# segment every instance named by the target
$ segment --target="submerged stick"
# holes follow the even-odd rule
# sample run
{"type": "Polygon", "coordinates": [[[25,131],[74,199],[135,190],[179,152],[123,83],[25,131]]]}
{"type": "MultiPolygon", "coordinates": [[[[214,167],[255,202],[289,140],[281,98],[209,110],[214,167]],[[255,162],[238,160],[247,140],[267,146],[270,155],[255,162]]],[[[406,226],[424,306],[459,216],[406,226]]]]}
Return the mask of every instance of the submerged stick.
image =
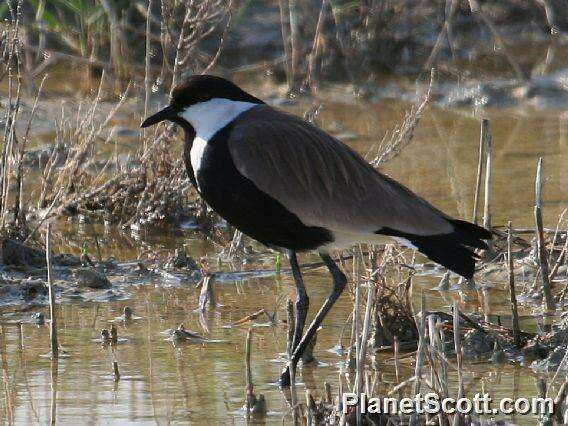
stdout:
{"type": "Polygon", "coordinates": [[[535,183],[535,207],[534,211],[536,226],[537,249],[539,264],[540,264],[542,289],[545,301],[547,311],[554,311],[556,307],[552,293],[549,275],[548,257],[546,251],[546,246],[543,228],[542,209],[542,157],[538,159],[535,183]]]}
{"type": "Polygon", "coordinates": [[[52,280],[51,253],[50,237],[51,229],[49,222],[47,225],[46,238],[46,253],[47,275],[49,299],[50,311],[50,337],[52,358],[57,358],[59,353],[58,342],[55,308],[55,297],[52,280]]]}
{"type": "Polygon", "coordinates": [[[509,277],[509,293],[511,305],[512,315],[512,325],[515,344],[518,347],[520,347],[520,332],[518,312],[517,301],[516,296],[514,272],[514,267],[512,253],[512,246],[513,234],[511,222],[510,220],[507,225],[508,234],[507,243],[507,254],[509,277]]]}

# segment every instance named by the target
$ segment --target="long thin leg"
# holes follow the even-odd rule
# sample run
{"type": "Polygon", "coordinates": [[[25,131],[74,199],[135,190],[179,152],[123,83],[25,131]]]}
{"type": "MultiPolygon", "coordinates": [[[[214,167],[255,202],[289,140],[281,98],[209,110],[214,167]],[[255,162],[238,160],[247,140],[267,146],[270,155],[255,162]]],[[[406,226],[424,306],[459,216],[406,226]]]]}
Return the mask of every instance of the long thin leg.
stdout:
{"type": "Polygon", "coordinates": [[[299,344],[302,335],[309,306],[309,300],[303,280],[295,251],[289,251],[288,256],[296,286],[296,317],[292,348],[293,352],[299,344]]]}
{"type": "MultiPolygon", "coordinates": [[[[291,359],[289,363],[295,367],[302,354],[306,348],[308,343],[313,338],[317,331],[323,320],[343,291],[347,282],[346,278],[333,259],[327,254],[319,254],[333,277],[333,286],[332,291],[313,320],[305,334],[298,345],[295,349],[291,359]]],[[[289,386],[290,382],[289,369],[288,365],[280,377],[280,382],[281,386],[289,386]]]]}

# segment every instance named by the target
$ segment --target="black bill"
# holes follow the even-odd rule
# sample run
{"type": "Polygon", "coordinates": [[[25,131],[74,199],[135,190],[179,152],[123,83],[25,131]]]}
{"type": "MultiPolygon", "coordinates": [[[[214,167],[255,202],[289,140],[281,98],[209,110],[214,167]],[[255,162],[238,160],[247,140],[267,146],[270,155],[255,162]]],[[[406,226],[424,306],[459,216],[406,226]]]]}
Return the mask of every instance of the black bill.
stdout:
{"type": "Polygon", "coordinates": [[[166,120],[171,120],[177,117],[177,113],[172,106],[168,106],[163,109],[155,114],[145,119],[141,126],[143,128],[145,128],[166,120]]]}

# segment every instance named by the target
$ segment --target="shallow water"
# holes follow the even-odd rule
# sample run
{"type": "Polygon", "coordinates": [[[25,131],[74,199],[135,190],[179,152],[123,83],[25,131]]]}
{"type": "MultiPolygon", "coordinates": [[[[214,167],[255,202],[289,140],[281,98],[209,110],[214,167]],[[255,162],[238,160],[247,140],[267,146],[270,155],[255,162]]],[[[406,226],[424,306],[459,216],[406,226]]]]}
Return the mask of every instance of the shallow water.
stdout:
{"type": "MultiPolygon", "coordinates": [[[[223,327],[262,308],[285,317],[284,301],[295,294],[291,276],[284,273],[216,283],[216,295],[221,305],[204,315],[209,337],[227,342],[173,345],[160,332],[183,323],[186,328],[205,335],[196,311],[199,291],[189,285],[156,280],[140,286],[124,285],[130,300],[99,303],[66,303],[58,306],[60,341],[69,356],[58,361],[56,389],[52,387],[53,365],[43,355],[49,351],[49,328],[23,324],[23,349],[20,349],[18,327],[5,324],[2,345],[4,396],[0,415],[3,423],[46,423],[51,419],[63,424],[87,423],[100,424],[192,422],[198,424],[245,423],[241,410],[244,400],[244,345],[247,326],[223,327]],[[94,341],[111,320],[121,314],[124,306],[130,306],[142,320],[118,326],[119,336],[128,339],[115,350],[122,378],[116,383],[112,377],[111,354],[94,341]]],[[[494,137],[493,223],[500,226],[510,219],[517,228],[533,226],[534,172],[538,158],[543,156],[545,176],[544,199],[545,226],[554,227],[562,210],[567,207],[568,120],[557,111],[501,110],[480,112],[443,110],[429,106],[415,133],[412,143],[381,169],[452,215],[471,220],[476,172],[480,117],[490,118],[494,137]]],[[[185,244],[192,257],[207,256],[214,261],[218,248],[189,230],[177,228],[148,230],[135,238],[100,226],[80,225],[73,221],[59,226],[54,237],[62,251],[80,253],[85,241],[90,252],[123,260],[137,260],[148,249],[164,254],[185,244]]],[[[372,144],[399,123],[409,105],[398,101],[381,101],[375,104],[348,100],[339,103],[333,89],[320,95],[324,104],[317,123],[345,137],[359,152],[367,152],[372,144]]],[[[267,425],[292,421],[283,395],[274,384],[283,365],[282,356],[286,341],[286,327],[281,324],[253,328],[252,362],[255,392],[264,394],[268,401],[267,425]]],[[[338,369],[343,358],[328,350],[337,345],[344,325],[352,308],[351,296],[347,291],[335,306],[319,335],[315,354],[321,365],[304,369],[301,382],[320,393],[326,380],[337,393],[338,369]]],[[[479,363],[467,365],[466,394],[487,390],[495,398],[512,395],[531,396],[536,394],[535,374],[527,368],[479,363]]],[[[428,308],[446,310],[457,293],[430,291],[440,278],[419,275],[414,281],[416,298],[421,289],[426,291],[428,308]]],[[[330,288],[328,275],[321,269],[305,272],[313,312],[322,303],[330,288]]],[[[509,315],[508,293],[502,287],[491,291],[491,314],[509,315]]],[[[379,367],[385,381],[393,381],[392,354],[382,355],[379,367]]],[[[246,265],[246,269],[274,269],[275,257],[271,255],[246,265]]],[[[479,309],[477,294],[466,293],[461,307],[471,313],[479,309]]],[[[6,321],[30,315],[13,307],[2,309],[6,321]]],[[[311,105],[303,100],[287,108],[300,114],[311,105]]],[[[121,117],[121,121],[131,120],[134,129],[140,119],[132,110],[121,117]]],[[[239,270],[239,266],[212,263],[214,270],[239,270]]],[[[414,374],[409,361],[402,368],[402,380],[414,374]]],[[[518,416],[512,420],[520,424],[534,424],[534,418],[518,416]]],[[[526,318],[522,327],[533,330],[534,322],[526,318]]],[[[316,259],[304,255],[303,262],[316,259]]]]}

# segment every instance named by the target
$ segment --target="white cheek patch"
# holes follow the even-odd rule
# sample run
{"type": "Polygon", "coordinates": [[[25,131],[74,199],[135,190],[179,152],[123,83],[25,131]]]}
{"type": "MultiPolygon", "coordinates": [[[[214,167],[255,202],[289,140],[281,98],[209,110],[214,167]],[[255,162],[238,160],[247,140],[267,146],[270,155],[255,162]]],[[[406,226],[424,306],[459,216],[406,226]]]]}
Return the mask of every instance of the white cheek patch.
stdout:
{"type": "Polygon", "coordinates": [[[195,130],[196,134],[190,154],[191,162],[195,178],[199,185],[197,178],[197,174],[201,166],[202,157],[208,142],[216,133],[230,123],[242,113],[256,106],[257,104],[248,102],[234,101],[227,99],[215,98],[208,101],[199,103],[186,108],[178,115],[191,124],[195,130]]]}

